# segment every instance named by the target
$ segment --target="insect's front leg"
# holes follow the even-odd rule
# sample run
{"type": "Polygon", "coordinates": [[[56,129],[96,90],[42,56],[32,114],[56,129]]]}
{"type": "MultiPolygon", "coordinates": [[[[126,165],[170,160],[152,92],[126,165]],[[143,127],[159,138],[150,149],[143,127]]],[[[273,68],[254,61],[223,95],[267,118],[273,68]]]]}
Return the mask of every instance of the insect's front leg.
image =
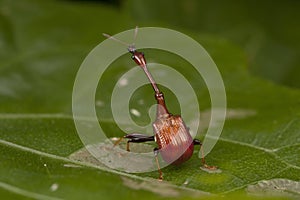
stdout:
{"type": "Polygon", "coordinates": [[[200,145],[200,149],[202,156],[202,161],[203,167],[208,169],[213,170],[217,169],[217,167],[215,166],[210,166],[206,164],[204,153],[202,145],[202,142],[200,140],[196,139],[194,139],[193,142],[194,145],[200,145]]]}
{"type": "Polygon", "coordinates": [[[132,134],[127,134],[123,137],[118,140],[114,145],[114,146],[118,145],[121,141],[121,140],[125,138],[125,139],[129,139],[127,141],[127,146],[126,150],[130,152],[129,143],[139,143],[151,141],[154,141],[154,136],[148,136],[143,134],[137,133],[130,133],[132,134]]]}

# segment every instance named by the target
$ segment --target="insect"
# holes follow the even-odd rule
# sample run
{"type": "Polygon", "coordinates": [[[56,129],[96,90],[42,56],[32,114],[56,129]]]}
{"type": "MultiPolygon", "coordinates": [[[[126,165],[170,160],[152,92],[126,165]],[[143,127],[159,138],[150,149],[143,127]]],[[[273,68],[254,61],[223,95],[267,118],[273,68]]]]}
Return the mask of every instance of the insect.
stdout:
{"type": "MultiPolygon", "coordinates": [[[[147,67],[147,63],[143,52],[136,51],[134,44],[130,45],[123,42],[107,34],[103,34],[106,38],[112,39],[125,45],[126,45],[128,50],[131,54],[131,56],[135,63],[141,67],[145,73],[154,91],[157,104],[156,120],[152,123],[154,134],[155,135],[151,136],[144,135],[140,133],[135,133],[127,134],[118,140],[114,145],[118,145],[122,139],[127,139],[127,151],[131,151],[129,147],[130,143],[140,143],[144,142],[153,141],[157,143],[158,147],[154,148],[154,153],[157,166],[159,174],[159,180],[163,180],[163,177],[158,160],[158,154],[160,153],[164,161],[169,164],[178,165],[188,160],[192,156],[194,149],[194,145],[200,145],[202,152],[202,163],[204,168],[211,169],[216,169],[216,166],[208,166],[205,161],[201,141],[197,139],[193,139],[185,123],[180,115],[174,115],[169,112],[166,105],[163,93],[159,89],[147,67]]],[[[138,30],[136,26],[134,37],[135,38],[138,30]]]]}

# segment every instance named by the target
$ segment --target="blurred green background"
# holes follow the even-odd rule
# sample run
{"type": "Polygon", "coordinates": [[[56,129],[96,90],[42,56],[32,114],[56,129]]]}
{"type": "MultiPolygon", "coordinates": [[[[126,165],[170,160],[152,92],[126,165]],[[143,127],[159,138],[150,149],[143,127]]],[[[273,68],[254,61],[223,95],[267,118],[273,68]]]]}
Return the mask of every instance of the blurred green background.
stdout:
{"type": "Polygon", "coordinates": [[[280,84],[292,87],[300,88],[300,79],[299,81],[300,70],[300,1],[294,0],[288,0],[284,1],[276,0],[265,0],[261,1],[253,0],[228,0],[226,1],[214,0],[207,1],[203,0],[147,0],[141,1],[137,0],[117,1],[112,0],[110,1],[102,1],[119,8],[121,11],[126,10],[134,24],[141,26],[161,26],[171,28],[184,29],[210,35],[214,35],[228,40],[243,49],[247,57],[249,71],[253,74],[280,84]]]}
{"type": "Polygon", "coordinates": [[[218,36],[231,41],[242,48],[246,53],[249,64],[249,71],[254,74],[273,81],[293,87],[300,87],[299,77],[300,73],[300,27],[299,23],[300,19],[300,2],[293,0],[283,1],[273,0],[254,1],[250,0],[208,1],[197,0],[183,1],[132,1],[126,5],[131,7],[132,14],[138,23],[149,23],[149,21],[155,23],[159,22],[173,26],[183,27],[188,29],[218,36]]]}

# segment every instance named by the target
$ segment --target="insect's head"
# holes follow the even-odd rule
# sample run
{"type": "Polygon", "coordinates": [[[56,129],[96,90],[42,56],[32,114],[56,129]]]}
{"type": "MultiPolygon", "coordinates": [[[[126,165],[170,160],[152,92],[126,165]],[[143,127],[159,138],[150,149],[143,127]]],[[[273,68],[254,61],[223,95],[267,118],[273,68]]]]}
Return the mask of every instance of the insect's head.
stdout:
{"type": "Polygon", "coordinates": [[[137,51],[135,48],[131,49],[128,48],[128,51],[132,54],[131,58],[135,61],[135,63],[142,67],[145,67],[146,65],[146,60],[144,56],[144,53],[142,52],[137,51]]]}

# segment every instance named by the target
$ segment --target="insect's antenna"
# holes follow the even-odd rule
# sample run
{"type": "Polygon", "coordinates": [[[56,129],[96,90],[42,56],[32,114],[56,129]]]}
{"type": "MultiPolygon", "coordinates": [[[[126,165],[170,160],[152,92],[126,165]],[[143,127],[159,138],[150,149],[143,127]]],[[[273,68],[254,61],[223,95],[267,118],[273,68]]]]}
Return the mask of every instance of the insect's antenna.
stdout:
{"type": "Polygon", "coordinates": [[[103,36],[108,37],[106,38],[111,39],[124,45],[128,47],[131,46],[133,46],[120,40],[108,34],[104,33],[103,32],[103,36]]]}
{"type": "Polygon", "coordinates": [[[133,45],[135,45],[135,43],[137,36],[138,31],[138,27],[137,25],[134,32],[133,45]]]}

